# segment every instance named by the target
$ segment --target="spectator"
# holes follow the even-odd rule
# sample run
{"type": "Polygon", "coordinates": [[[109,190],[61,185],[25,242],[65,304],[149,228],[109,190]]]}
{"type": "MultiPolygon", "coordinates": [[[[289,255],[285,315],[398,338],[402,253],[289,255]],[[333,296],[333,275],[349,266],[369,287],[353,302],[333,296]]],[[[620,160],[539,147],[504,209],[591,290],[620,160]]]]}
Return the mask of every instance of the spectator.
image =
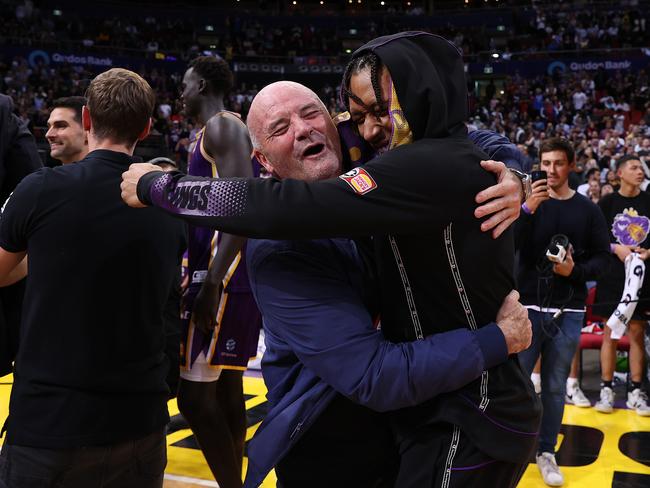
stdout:
{"type": "Polygon", "coordinates": [[[590,184],[593,181],[600,183],[600,179],[601,175],[599,168],[592,168],[587,171],[586,176],[586,182],[577,187],[577,192],[585,196],[588,196],[589,191],[591,187],[590,184]]]}
{"type": "MultiPolygon", "coordinates": [[[[608,317],[618,308],[616,304],[621,300],[624,294],[624,286],[627,279],[625,266],[626,260],[631,252],[638,252],[641,259],[646,260],[649,254],[647,249],[650,245],[650,195],[640,189],[644,176],[638,156],[630,155],[619,159],[616,166],[621,185],[619,190],[602,198],[599,204],[607,221],[607,228],[610,229],[611,251],[609,258],[609,272],[602,277],[598,283],[594,313],[608,317]]],[[[629,362],[631,379],[627,395],[627,406],[641,416],[650,416],[650,408],[647,395],[641,385],[644,367],[644,333],[650,313],[650,280],[645,279],[638,293],[639,301],[627,317],[630,346],[629,362]]],[[[603,413],[612,413],[614,404],[614,394],[612,382],[615,367],[617,340],[612,338],[612,329],[606,326],[601,351],[601,365],[602,377],[600,399],[595,406],[596,410],[603,413]]]]}
{"type": "Polygon", "coordinates": [[[89,155],[77,164],[45,169],[27,177],[16,189],[3,211],[0,227],[0,275],[6,275],[24,256],[28,247],[30,267],[25,298],[30,304],[30,313],[24,317],[11,397],[6,441],[0,454],[4,469],[0,470],[1,479],[10,486],[20,486],[27,477],[40,486],[47,486],[64,476],[71,487],[162,487],[166,448],[164,428],[169,419],[166,404],[169,393],[165,382],[168,366],[164,360],[163,308],[170,293],[177,264],[184,247],[183,225],[158,213],[134,212],[125,206],[114,189],[133,158],[135,143],[147,136],[156,98],[150,86],[134,72],[114,68],[94,78],[87,92],[88,103],[83,112],[83,125],[88,132],[89,155]],[[123,269],[128,269],[130,278],[125,280],[123,269]]]}
{"type": "MultiPolygon", "coordinates": [[[[0,200],[3,204],[17,185],[24,177],[40,168],[42,164],[33,137],[24,124],[13,112],[13,102],[10,97],[0,94],[0,200]]],[[[18,334],[21,317],[24,291],[24,282],[0,289],[0,377],[12,372],[12,366],[18,346],[18,334]]]]}
{"type": "Polygon", "coordinates": [[[47,124],[48,130],[45,136],[50,145],[50,156],[64,164],[69,164],[84,159],[88,153],[88,142],[86,133],[82,125],[82,110],[87,100],[83,97],[65,97],[55,100],[47,124]]]}
{"type": "Polygon", "coordinates": [[[540,169],[547,172],[548,180],[539,180],[533,186],[533,194],[522,206],[523,212],[518,222],[517,245],[521,252],[520,259],[519,284],[523,304],[527,306],[533,329],[533,339],[531,347],[519,355],[522,366],[530,376],[541,352],[541,373],[543,414],[536,459],[538,468],[545,483],[550,486],[561,486],[565,480],[555,460],[555,448],[563,414],[567,382],[573,357],[577,348],[583,321],[587,291],[585,282],[596,279],[605,268],[608,251],[607,232],[604,219],[596,205],[568,187],[568,177],[575,160],[573,148],[566,139],[552,138],[542,143],[540,169]],[[555,259],[547,259],[547,249],[556,255],[555,259]]]}

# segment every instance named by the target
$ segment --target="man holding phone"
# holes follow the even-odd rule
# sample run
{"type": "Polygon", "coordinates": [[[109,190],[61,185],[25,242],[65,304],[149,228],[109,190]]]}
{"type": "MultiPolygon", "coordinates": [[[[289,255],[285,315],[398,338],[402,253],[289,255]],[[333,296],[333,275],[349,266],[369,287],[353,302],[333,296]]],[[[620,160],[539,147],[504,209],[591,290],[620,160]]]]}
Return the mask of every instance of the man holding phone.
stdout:
{"type": "Polygon", "coordinates": [[[555,460],[554,451],[563,415],[566,385],[572,360],[578,343],[584,315],[587,292],[585,282],[596,279],[606,269],[609,249],[608,233],[603,215],[595,204],[569,187],[568,180],[574,165],[574,150],[566,139],[550,138],[540,146],[541,170],[533,175],[532,194],[523,205],[516,232],[517,248],[521,251],[518,281],[521,295],[521,302],[527,307],[533,330],[533,339],[530,348],[519,354],[521,365],[529,375],[542,352],[541,370],[543,414],[536,460],[545,483],[550,486],[561,486],[564,480],[555,460]]]}

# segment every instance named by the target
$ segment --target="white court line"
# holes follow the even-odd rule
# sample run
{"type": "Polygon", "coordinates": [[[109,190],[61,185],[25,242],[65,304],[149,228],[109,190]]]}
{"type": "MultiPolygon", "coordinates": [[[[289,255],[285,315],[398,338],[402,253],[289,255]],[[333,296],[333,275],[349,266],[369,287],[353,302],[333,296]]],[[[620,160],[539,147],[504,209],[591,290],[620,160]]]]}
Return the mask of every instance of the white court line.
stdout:
{"type": "Polygon", "coordinates": [[[169,474],[165,474],[164,478],[172,481],[176,481],[194,484],[196,485],[217,488],[219,488],[219,484],[215,481],[206,480],[188,477],[169,474]]]}

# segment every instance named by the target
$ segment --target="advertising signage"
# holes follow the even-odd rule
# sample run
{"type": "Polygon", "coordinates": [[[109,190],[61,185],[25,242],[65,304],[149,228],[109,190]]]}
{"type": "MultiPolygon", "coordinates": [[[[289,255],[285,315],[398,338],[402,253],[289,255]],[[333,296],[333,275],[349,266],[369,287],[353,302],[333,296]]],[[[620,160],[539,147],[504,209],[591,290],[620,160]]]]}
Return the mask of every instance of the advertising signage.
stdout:
{"type": "Polygon", "coordinates": [[[636,57],[631,57],[610,59],[606,58],[547,60],[524,60],[483,63],[467,63],[467,71],[471,76],[490,75],[513,75],[517,73],[523,76],[553,75],[555,73],[568,73],[585,71],[592,72],[601,69],[608,71],[637,71],[648,68],[650,64],[650,57],[640,55],[636,57]]]}

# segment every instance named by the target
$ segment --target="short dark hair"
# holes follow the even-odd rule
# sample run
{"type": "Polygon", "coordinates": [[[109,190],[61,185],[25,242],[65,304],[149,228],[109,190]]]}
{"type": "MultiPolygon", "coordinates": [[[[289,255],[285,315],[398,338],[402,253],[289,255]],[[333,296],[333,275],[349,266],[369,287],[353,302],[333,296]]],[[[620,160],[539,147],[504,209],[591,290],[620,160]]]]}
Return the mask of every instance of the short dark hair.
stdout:
{"type": "Polygon", "coordinates": [[[634,154],[629,154],[623,156],[617,160],[616,159],[615,167],[617,171],[624,165],[628,162],[631,161],[640,161],[640,157],[634,154]]]}
{"type": "Polygon", "coordinates": [[[566,139],[558,137],[555,137],[544,140],[541,145],[539,150],[540,158],[541,159],[541,154],[553,151],[560,151],[564,152],[570,165],[575,161],[575,152],[570,142],[566,139]]]}
{"type": "Polygon", "coordinates": [[[52,104],[52,109],[59,108],[67,108],[72,110],[75,112],[74,121],[81,125],[82,121],[82,112],[83,106],[87,105],[87,101],[85,97],[81,96],[70,96],[68,97],[62,97],[54,100],[52,104]]]}
{"type": "Polygon", "coordinates": [[[233,74],[227,62],[222,58],[214,56],[199,56],[190,62],[189,67],[202,78],[206,80],[212,92],[227,95],[233,87],[233,74]]]}
{"type": "Polygon", "coordinates": [[[590,168],[587,172],[584,179],[589,180],[590,177],[597,172],[601,172],[599,168],[590,168]]]}
{"type": "Polygon", "coordinates": [[[140,76],[136,73],[122,68],[113,68],[96,76],[91,82],[86,93],[88,107],[93,127],[92,129],[98,139],[105,139],[109,138],[118,143],[134,144],[145,129],[153,113],[156,97],[150,85],[140,76]]]}

